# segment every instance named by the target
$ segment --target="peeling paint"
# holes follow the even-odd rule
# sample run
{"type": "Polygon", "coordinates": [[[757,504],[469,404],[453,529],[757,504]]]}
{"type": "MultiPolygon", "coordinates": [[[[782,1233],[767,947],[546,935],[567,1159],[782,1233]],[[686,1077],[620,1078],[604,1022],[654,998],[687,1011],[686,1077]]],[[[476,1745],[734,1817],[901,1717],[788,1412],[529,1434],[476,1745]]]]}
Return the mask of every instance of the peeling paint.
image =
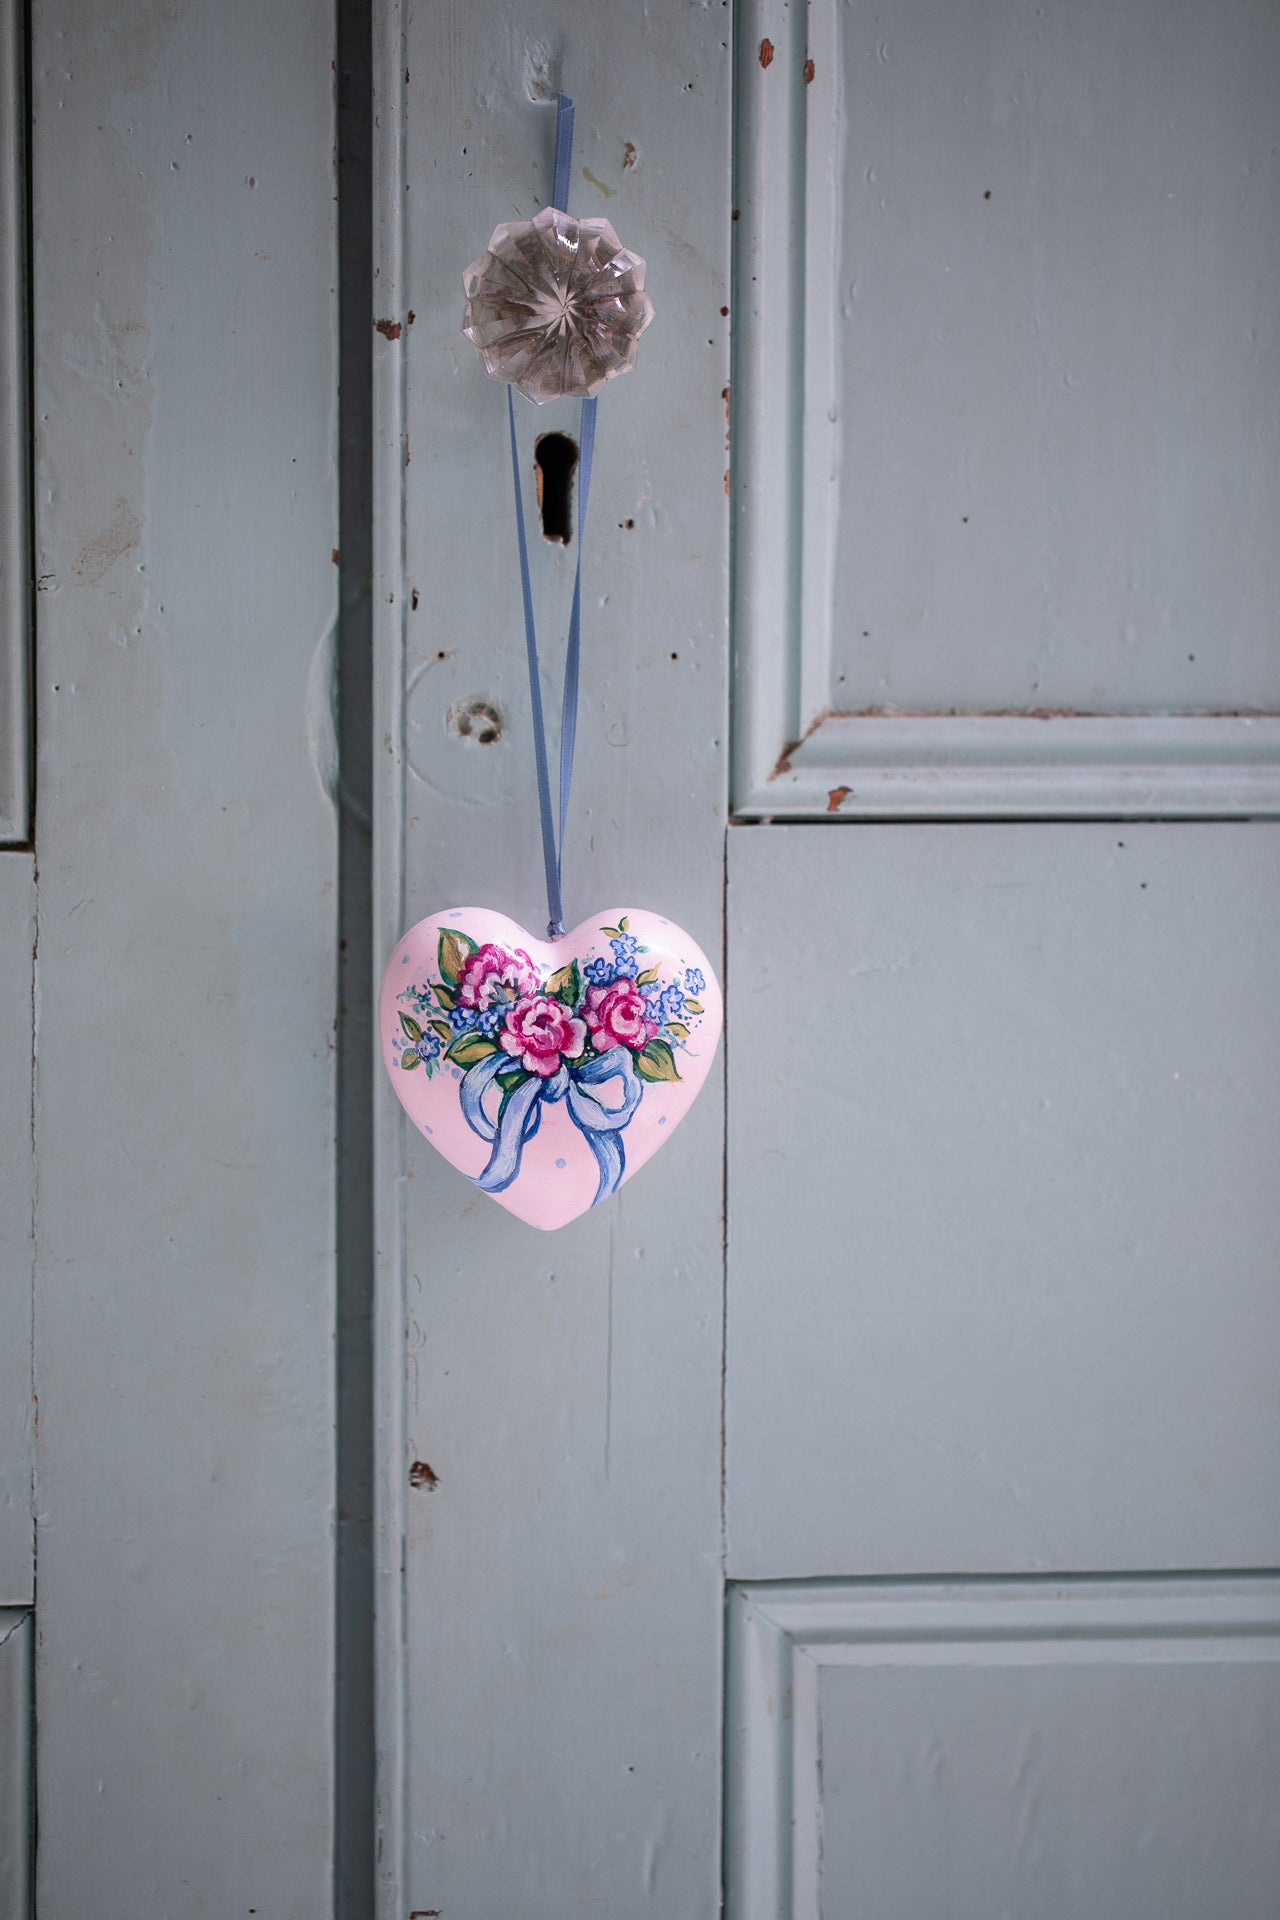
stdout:
{"type": "Polygon", "coordinates": [[[767,69],[773,62],[775,51],[772,41],[766,37],[761,40],[758,51],[758,60],[762,69],[767,69]]]}
{"type": "Polygon", "coordinates": [[[400,338],[402,331],[401,323],[383,319],[375,322],[375,330],[389,341],[395,341],[400,338]]]}
{"type": "Polygon", "coordinates": [[[111,521],[106,529],[86,542],[81,549],[72,571],[91,585],[99,584],[115,562],[139,543],[142,529],[138,516],[123,495],[115,500],[111,521]]]}

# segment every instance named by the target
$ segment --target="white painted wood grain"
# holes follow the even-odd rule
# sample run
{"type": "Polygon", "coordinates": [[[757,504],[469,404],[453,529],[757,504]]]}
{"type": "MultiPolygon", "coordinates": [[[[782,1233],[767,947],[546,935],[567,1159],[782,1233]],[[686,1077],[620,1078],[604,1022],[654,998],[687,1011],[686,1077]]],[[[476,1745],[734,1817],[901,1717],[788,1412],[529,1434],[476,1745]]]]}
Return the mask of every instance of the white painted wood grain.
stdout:
{"type": "Polygon", "coordinates": [[[335,845],[327,701],[336,580],[332,11],[310,0],[154,9],[45,0],[34,13],[35,342],[39,602],[38,1369],[40,1912],[52,1920],[103,1914],[325,1916],[330,1910],[333,1417],[332,1037],[335,990],[335,845]]]}
{"type": "Polygon", "coordinates": [[[34,1168],[32,1144],[32,986],[35,925],[35,892],[32,856],[19,853],[0,854],[0,1606],[30,1605],[34,1598],[34,1533],[32,1509],[33,1412],[31,1327],[32,1323],[34,1168]]]}
{"type": "Polygon", "coordinates": [[[989,1570],[1274,1566],[1280,1438],[1268,1359],[1279,1335],[1274,1276],[1280,1236],[1274,959],[1280,927],[1280,828],[1229,824],[885,826],[828,833],[745,827],[730,834],[728,1432],[729,1572],[739,1578],[989,1570]]]}
{"type": "MultiPolygon", "coordinates": [[[[573,919],[620,895],[659,906],[719,953],[725,794],[728,10],[609,10],[572,3],[547,14],[484,11],[452,38],[428,15],[382,8],[379,316],[403,331],[374,343],[381,393],[378,739],[386,735],[380,790],[378,923],[384,954],[404,924],[449,901],[487,900],[538,928],[544,921],[503,394],[461,336],[461,273],[501,218],[532,214],[549,192],[556,82],[577,100],[572,209],[605,215],[645,259],[657,314],[635,371],[602,393],[584,587],[583,700],[566,864],[566,911],[573,919]],[[474,695],[499,710],[502,737],[487,746],[450,730],[450,709],[474,695]]],[[[404,1140],[392,1089],[379,1089],[385,1458],[382,1515],[383,1796],[391,1861],[404,1805],[403,1872],[386,1864],[382,1913],[437,1908],[455,1918],[714,1913],[719,1885],[721,1104],[710,1085],[673,1144],[614,1202],[548,1240],[496,1208],[416,1140],[404,1140]],[[405,1490],[414,1459],[431,1466],[435,1483],[405,1490]]],[[[556,714],[574,553],[534,543],[548,710],[556,714]]],[[[530,500],[534,434],[554,427],[577,434],[577,407],[518,405],[530,500]]]]}

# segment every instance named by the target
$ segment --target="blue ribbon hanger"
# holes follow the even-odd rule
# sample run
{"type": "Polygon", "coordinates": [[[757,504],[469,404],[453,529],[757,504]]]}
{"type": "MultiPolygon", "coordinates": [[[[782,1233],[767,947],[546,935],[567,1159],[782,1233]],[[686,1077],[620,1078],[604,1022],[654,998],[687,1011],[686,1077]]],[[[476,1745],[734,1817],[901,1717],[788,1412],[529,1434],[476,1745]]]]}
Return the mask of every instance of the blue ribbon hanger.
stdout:
{"type": "MultiPolygon", "coordinates": [[[[560,747],[558,837],[552,803],[537,645],[512,388],[508,385],[510,444],[543,855],[548,905],[548,938],[563,936],[562,863],[575,749],[579,687],[582,561],[596,428],[596,398],[582,401],[579,452],[580,482],[577,558],[567,644],[560,747]]],[[[573,101],[561,92],[557,99],[553,204],[559,211],[567,211],[574,117],[573,101]]]]}

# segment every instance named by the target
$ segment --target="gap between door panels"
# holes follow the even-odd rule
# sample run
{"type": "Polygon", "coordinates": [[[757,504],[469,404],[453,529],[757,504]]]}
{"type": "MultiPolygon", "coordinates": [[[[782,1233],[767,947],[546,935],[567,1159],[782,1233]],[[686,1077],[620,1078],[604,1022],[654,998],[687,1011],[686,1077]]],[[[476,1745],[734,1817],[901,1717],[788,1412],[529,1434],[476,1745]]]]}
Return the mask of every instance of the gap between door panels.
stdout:
{"type": "Polygon", "coordinates": [[[338,193],[339,419],[339,627],[335,692],[339,764],[339,945],[336,1036],[337,1118],[335,1149],[337,1312],[335,1350],[337,1411],[336,1463],[334,1718],[335,1732],[333,1920],[370,1920],[375,1902],[375,1794],[373,1564],[373,1308],[374,1266],[372,1090],[374,1085],[372,911],[372,257],[372,20],[370,0],[338,0],[335,90],[338,193]]]}

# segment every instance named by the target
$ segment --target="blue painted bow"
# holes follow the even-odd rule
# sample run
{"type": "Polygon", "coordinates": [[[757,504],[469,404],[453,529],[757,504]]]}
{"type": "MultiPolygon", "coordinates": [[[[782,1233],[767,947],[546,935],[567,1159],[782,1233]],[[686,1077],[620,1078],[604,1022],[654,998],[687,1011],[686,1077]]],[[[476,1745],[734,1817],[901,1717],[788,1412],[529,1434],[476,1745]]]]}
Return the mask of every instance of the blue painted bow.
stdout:
{"type": "Polygon", "coordinates": [[[492,1053],[465,1072],[459,1090],[463,1113],[474,1132],[493,1144],[490,1159],[476,1182],[485,1192],[498,1193],[510,1186],[519,1173],[524,1145],[538,1132],[543,1102],[565,1101],[571,1119],[583,1134],[596,1160],[600,1178],[593,1204],[618,1190],[625,1168],[624,1144],[619,1135],[635,1113],[644,1091],[628,1048],[616,1046],[579,1064],[563,1065],[547,1079],[532,1074],[512,1090],[500,1094],[496,1117],[491,1119],[484,1105],[486,1096],[497,1087],[497,1075],[516,1064],[506,1052],[492,1053]],[[621,1103],[607,1107],[596,1090],[615,1080],[621,1082],[621,1103]]]}

